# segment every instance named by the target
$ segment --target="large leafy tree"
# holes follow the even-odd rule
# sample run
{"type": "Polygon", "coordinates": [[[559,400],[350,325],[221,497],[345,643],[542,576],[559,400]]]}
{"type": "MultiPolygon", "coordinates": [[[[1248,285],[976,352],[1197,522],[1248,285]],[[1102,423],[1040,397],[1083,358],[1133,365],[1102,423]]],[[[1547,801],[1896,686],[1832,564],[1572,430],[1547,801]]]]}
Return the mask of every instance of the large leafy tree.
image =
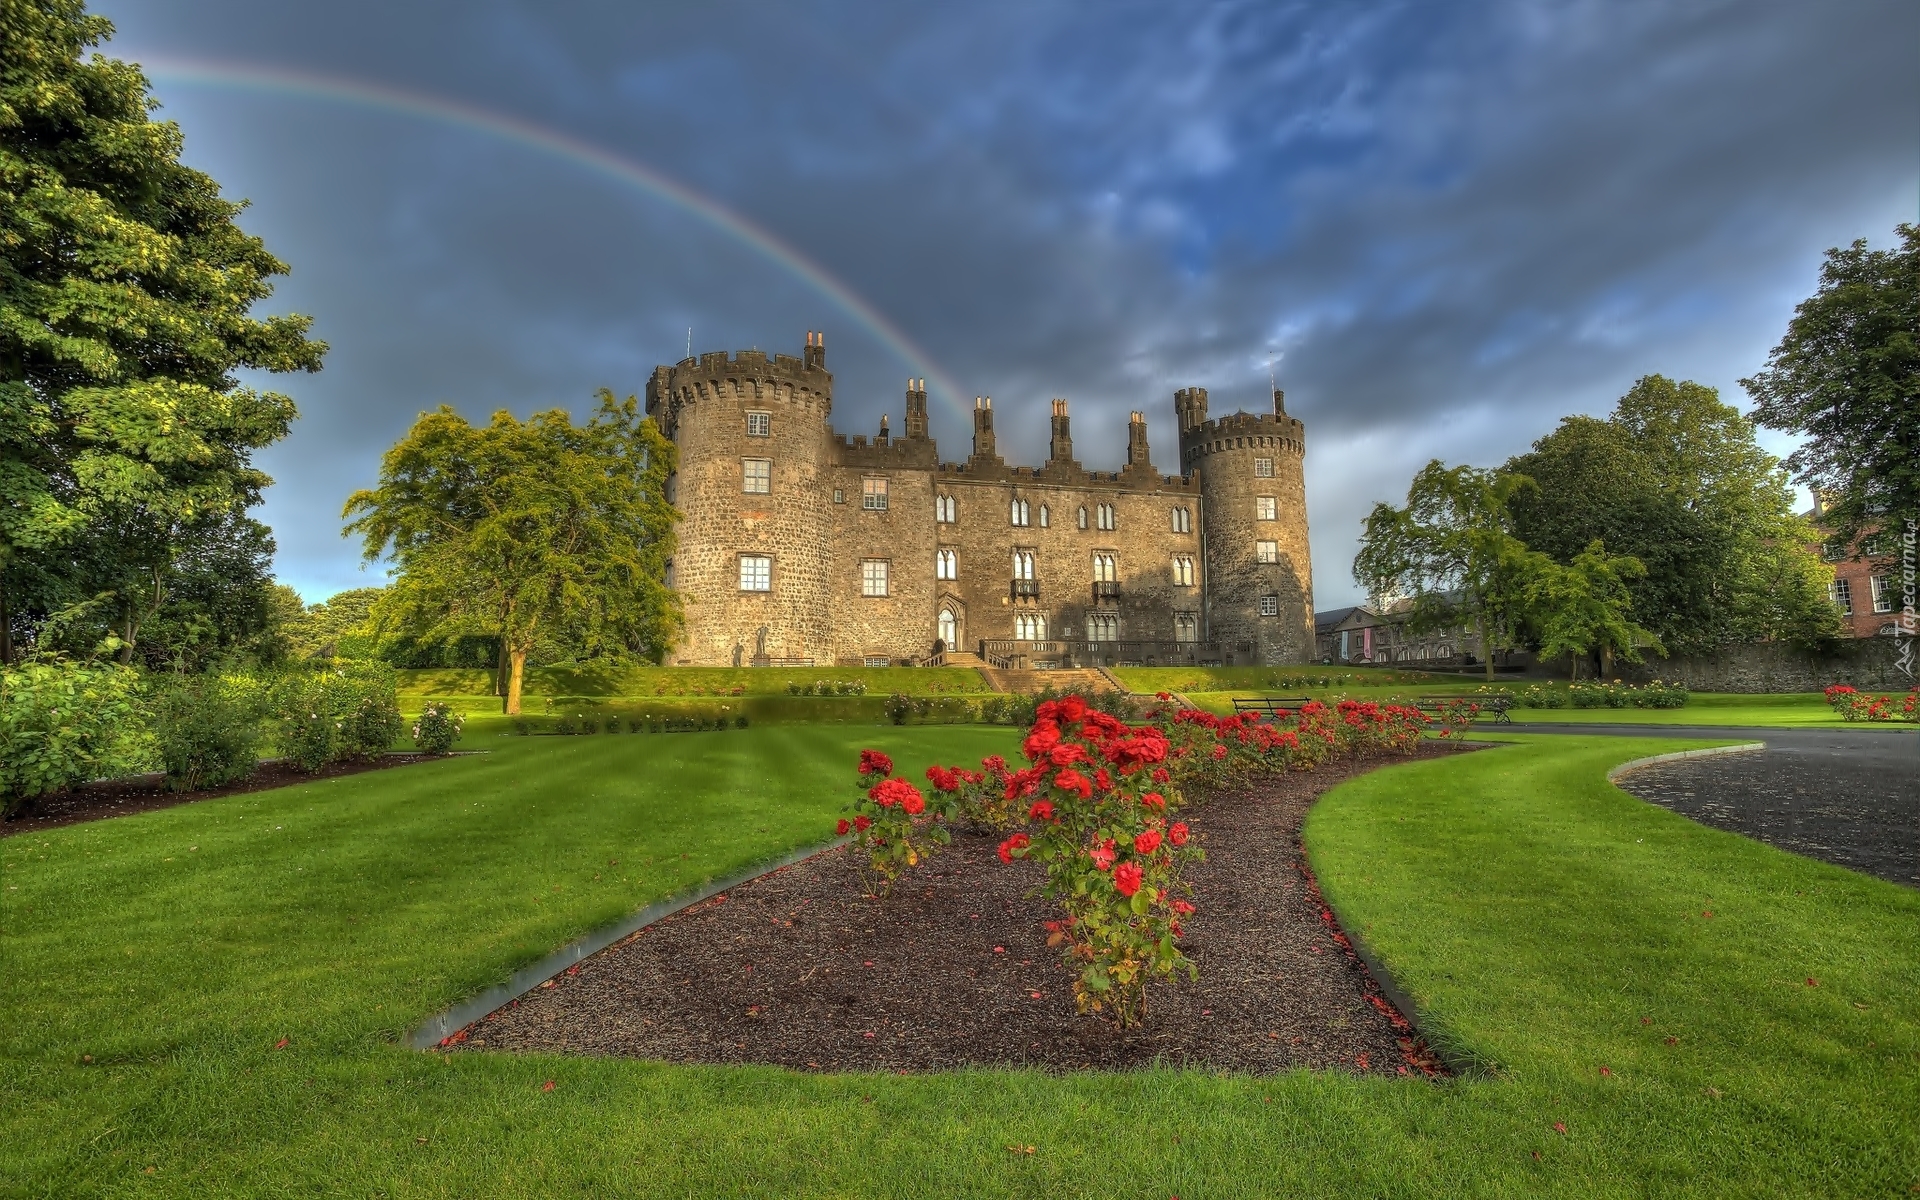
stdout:
{"type": "Polygon", "coordinates": [[[1846,544],[1856,544],[1863,535],[1904,521],[1920,521],[1920,225],[1900,224],[1896,231],[1901,245],[1891,250],[1869,250],[1864,239],[1827,252],[1815,294],[1799,305],[1782,341],[1771,351],[1766,368],[1742,383],[1756,401],[1754,417],[1762,425],[1805,436],[1805,443],[1786,460],[1798,480],[1824,499],[1823,522],[1846,544]]]}
{"type": "MultiPolygon", "coordinates": [[[[288,397],[238,386],[236,370],[317,371],[326,346],[307,337],[306,317],[249,315],[288,268],[235,223],[244,203],[225,199],[212,179],[179,163],[182,136],[174,123],[152,120],[146,79],[134,65],[84,53],[112,32],[108,21],[85,13],[81,0],[0,0],[0,657],[12,657],[15,598],[25,577],[38,576],[42,594],[57,592],[64,564],[110,553],[129,566],[128,579],[163,577],[190,531],[256,505],[269,478],[252,465],[251,453],[285,436],[296,409],[288,397]]],[[[121,586],[98,598],[124,616],[149,610],[153,591],[121,586]]]]}
{"type": "Polygon", "coordinates": [[[1542,560],[1530,575],[1526,589],[1530,620],[1538,631],[1542,658],[1568,654],[1571,662],[1570,678],[1577,678],[1580,660],[1598,651],[1602,676],[1610,675],[1615,654],[1637,663],[1642,645],[1658,648],[1657,638],[1628,617],[1633,601],[1626,581],[1645,575],[1645,565],[1632,556],[1610,555],[1597,539],[1565,565],[1542,560]]]}
{"type": "Polygon", "coordinates": [[[1514,532],[1530,547],[1566,567],[1594,541],[1641,562],[1646,572],[1627,578],[1634,615],[1672,652],[1705,653],[1732,642],[1781,639],[1809,645],[1835,633],[1837,621],[1827,595],[1828,573],[1810,547],[1816,534],[1794,511],[1792,494],[1780,464],[1755,442],[1752,424],[1707,386],[1654,375],[1638,380],[1606,419],[1572,416],[1505,468],[1531,477],[1538,485],[1513,499],[1514,532]]]}
{"type": "Polygon", "coordinates": [[[1416,474],[1403,509],[1379,502],[1366,520],[1361,549],[1354,562],[1354,576],[1373,596],[1402,595],[1413,598],[1413,629],[1467,625],[1478,632],[1488,679],[1494,676],[1494,651],[1517,646],[1526,610],[1528,581],[1537,567],[1536,558],[1514,534],[1510,507],[1516,494],[1533,486],[1531,479],[1515,473],[1464,466],[1448,468],[1436,458],[1416,474]]]}
{"type": "Polygon", "coordinates": [[[664,494],[674,448],[631,397],[622,402],[603,388],[597,413],[580,427],[562,409],[536,413],[524,423],[501,411],[486,426],[474,426],[447,406],[423,416],[383,460],[379,484],[351,495],[344,508],[348,532],[360,536],[367,562],[391,555],[395,580],[375,607],[375,617],[404,629],[443,636],[482,632],[499,636],[507,670],[504,710],[518,714],[527,655],[544,632],[563,627],[573,643],[588,649],[611,646],[658,662],[681,624],[678,599],[664,581],[678,517],[664,494]]]}

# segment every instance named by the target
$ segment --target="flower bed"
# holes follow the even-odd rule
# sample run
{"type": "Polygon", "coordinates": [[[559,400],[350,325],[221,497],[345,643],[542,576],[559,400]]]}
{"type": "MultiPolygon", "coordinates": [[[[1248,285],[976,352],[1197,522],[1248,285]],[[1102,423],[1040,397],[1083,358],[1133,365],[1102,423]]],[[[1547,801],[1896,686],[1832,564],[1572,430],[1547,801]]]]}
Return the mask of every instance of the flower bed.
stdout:
{"type": "Polygon", "coordinates": [[[1920,689],[1911,690],[1903,696],[1880,695],[1876,696],[1847,685],[1833,685],[1824,689],[1825,698],[1835,712],[1848,722],[1869,721],[1897,721],[1920,722],[1920,689]]]}

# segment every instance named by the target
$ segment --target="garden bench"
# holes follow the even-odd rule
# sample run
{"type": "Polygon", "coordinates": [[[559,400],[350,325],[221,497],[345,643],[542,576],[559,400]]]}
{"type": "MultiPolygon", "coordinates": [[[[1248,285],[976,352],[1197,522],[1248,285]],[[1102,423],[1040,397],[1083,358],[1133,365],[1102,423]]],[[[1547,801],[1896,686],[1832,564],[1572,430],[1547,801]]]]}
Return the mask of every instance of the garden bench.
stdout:
{"type": "Polygon", "coordinates": [[[1423,696],[1418,698],[1415,707],[1423,712],[1439,714],[1450,706],[1465,703],[1477,704],[1481,713],[1492,713],[1495,723],[1512,723],[1508,711],[1512,704],[1506,697],[1479,697],[1469,696],[1423,696]]]}
{"type": "Polygon", "coordinates": [[[1235,697],[1231,701],[1236,714],[1247,712],[1258,712],[1272,719],[1281,715],[1284,711],[1288,712],[1296,710],[1310,702],[1310,697],[1251,698],[1235,697]]]}

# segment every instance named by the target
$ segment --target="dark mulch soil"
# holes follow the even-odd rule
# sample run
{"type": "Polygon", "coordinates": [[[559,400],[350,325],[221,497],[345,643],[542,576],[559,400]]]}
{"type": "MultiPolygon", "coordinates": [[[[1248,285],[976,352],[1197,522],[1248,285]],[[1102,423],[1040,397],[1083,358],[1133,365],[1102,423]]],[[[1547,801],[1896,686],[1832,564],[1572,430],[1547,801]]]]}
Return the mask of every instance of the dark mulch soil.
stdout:
{"type": "Polygon", "coordinates": [[[316,773],[308,773],[282,761],[263,762],[250,778],[217,788],[180,793],[167,791],[163,775],[157,774],[83,784],[68,792],[40,797],[33,811],[0,823],[0,837],[37,832],[59,826],[162,809],[186,803],[408,765],[449,757],[412,753],[390,753],[374,759],[336,762],[316,773]]]}
{"type": "MultiPolygon", "coordinates": [[[[1336,783],[1399,758],[1378,758],[1263,780],[1239,794],[1217,797],[1187,813],[1208,854],[1190,873],[1198,909],[1183,946],[1201,970],[1198,982],[1153,986],[1145,1025],[1125,1034],[1075,1010],[1069,975],[1042,928],[1052,908],[1023,895],[1040,880],[1036,864],[1000,864],[993,837],[960,832],[930,868],[909,876],[885,903],[865,898],[849,853],[833,850],[764,876],[653,924],[456,1035],[453,1041],[477,1048],[631,1056],[690,1063],[759,1063],[837,1071],[914,1071],[976,1066],[1034,1066],[1051,1069],[1122,1068],[1158,1063],[1260,1073],[1303,1067],[1395,1073],[1436,1072],[1440,1067],[1353,954],[1320,899],[1299,846],[1300,823],[1313,799],[1336,783]]],[[[1454,752],[1436,744],[1422,756],[1454,752]]]]}
{"type": "Polygon", "coordinates": [[[1920,887],[1920,760],[1907,737],[1875,735],[1880,741],[1830,754],[1812,746],[1676,760],[1642,767],[1620,778],[1621,788],[1707,825],[1746,835],[1784,849],[1910,886],[1920,887]]]}

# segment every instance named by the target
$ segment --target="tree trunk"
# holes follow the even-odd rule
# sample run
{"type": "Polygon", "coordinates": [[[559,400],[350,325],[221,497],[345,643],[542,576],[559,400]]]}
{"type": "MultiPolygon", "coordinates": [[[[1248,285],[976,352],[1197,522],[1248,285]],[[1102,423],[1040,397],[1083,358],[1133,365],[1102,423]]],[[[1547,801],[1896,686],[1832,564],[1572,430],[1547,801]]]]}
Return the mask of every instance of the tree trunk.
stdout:
{"type": "Polygon", "coordinates": [[[516,647],[510,651],[510,671],[505,700],[505,714],[512,716],[521,715],[521,699],[527,650],[523,647],[516,647]]]}
{"type": "Polygon", "coordinates": [[[1613,654],[1611,644],[1603,644],[1600,648],[1600,676],[1603,682],[1613,677],[1613,654]]]}
{"type": "Polygon", "coordinates": [[[1569,680],[1570,684],[1577,681],[1578,677],[1578,671],[1579,655],[1578,651],[1569,651],[1569,670],[1570,668],[1569,680]]]}
{"type": "Polygon", "coordinates": [[[1491,632],[1489,623],[1483,615],[1479,625],[1480,638],[1485,677],[1488,682],[1494,681],[1494,669],[1491,632]]]}
{"type": "Polygon", "coordinates": [[[496,658],[496,665],[493,682],[493,694],[504,699],[507,690],[510,667],[505,633],[500,636],[496,658]]]}

